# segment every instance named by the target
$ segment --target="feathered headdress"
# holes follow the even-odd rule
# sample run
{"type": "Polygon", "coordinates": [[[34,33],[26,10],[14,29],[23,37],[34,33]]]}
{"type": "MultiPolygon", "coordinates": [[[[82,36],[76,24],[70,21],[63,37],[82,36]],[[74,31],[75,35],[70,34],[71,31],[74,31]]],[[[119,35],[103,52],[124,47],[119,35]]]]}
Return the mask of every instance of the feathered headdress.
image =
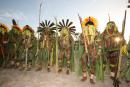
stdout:
{"type": "Polygon", "coordinates": [[[31,36],[34,32],[34,31],[29,25],[25,25],[23,28],[23,34],[29,36],[31,36]]]}
{"type": "Polygon", "coordinates": [[[75,26],[72,26],[73,22],[69,22],[69,19],[66,20],[66,23],[63,19],[61,20],[63,21],[59,22],[58,27],[59,31],[63,31],[61,30],[65,28],[68,29],[69,32],[74,33],[75,33],[76,29],[75,30],[75,26]]]}
{"type": "Polygon", "coordinates": [[[15,20],[16,19],[12,19],[12,25],[13,23],[12,29],[17,33],[21,33],[22,31],[20,27],[18,26],[15,20]]]}
{"type": "Polygon", "coordinates": [[[25,25],[23,28],[23,32],[27,30],[31,32],[32,33],[34,33],[34,31],[29,25],[25,25]]]}
{"type": "Polygon", "coordinates": [[[114,34],[112,33],[117,33],[118,31],[118,29],[114,21],[109,21],[111,22],[108,22],[106,27],[104,31],[104,34],[106,31],[107,34],[112,35],[114,34]]]}
{"type": "Polygon", "coordinates": [[[12,28],[13,29],[16,31],[20,32],[21,33],[22,32],[21,28],[17,25],[13,25],[12,28]]]}
{"type": "Polygon", "coordinates": [[[38,31],[37,32],[45,33],[43,32],[48,31],[48,33],[54,33],[54,30],[56,30],[56,27],[54,26],[55,24],[53,22],[45,20],[46,21],[42,21],[40,24],[40,27],[38,27],[38,31]]]}
{"type": "Polygon", "coordinates": [[[88,25],[94,25],[95,29],[96,27],[97,29],[98,23],[97,19],[91,16],[86,18],[85,18],[82,23],[82,28],[84,28],[88,25]]]}
{"type": "Polygon", "coordinates": [[[4,33],[7,32],[8,32],[8,27],[4,24],[0,23],[0,32],[4,33]]]}
{"type": "Polygon", "coordinates": [[[107,23],[107,25],[106,29],[112,29],[110,28],[114,27],[114,31],[118,31],[117,27],[114,21],[111,21],[107,23]]]}

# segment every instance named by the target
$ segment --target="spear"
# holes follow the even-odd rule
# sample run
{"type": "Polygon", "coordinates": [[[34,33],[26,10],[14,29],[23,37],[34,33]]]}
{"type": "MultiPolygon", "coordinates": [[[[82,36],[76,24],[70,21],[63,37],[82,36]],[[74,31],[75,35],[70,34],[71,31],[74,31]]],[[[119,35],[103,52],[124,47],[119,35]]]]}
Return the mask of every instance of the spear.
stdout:
{"type": "Polygon", "coordinates": [[[108,13],[109,23],[110,21],[110,14],[108,13]]]}
{"type": "Polygon", "coordinates": [[[58,71],[58,29],[57,22],[57,18],[55,18],[56,24],[56,45],[55,43],[56,47],[56,51],[55,49],[56,55],[56,57],[55,55],[56,59],[56,71],[58,71]]]}
{"type": "Polygon", "coordinates": [[[87,54],[88,58],[88,61],[89,63],[88,62],[88,66],[89,64],[90,63],[89,60],[89,56],[88,49],[86,41],[86,39],[84,31],[82,27],[82,19],[79,15],[78,13],[79,21],[80,19],[80,24],[82,29],[83,39],[85,47],[85,51],[88,55],[87,54]]]}
{"type": "Polygon", "coordinates": [[[85,48],[85,52],[88,53],[87,44],[86,43],[86,39],[82,26],[82,19],[79,15],[78,13],[79,21],[80,19],[80,24],[82,29],[83,39],[84,37],[83,41],[84,39],[85,48]]]}
{"type": "MultiPolygon", "coordinates": [[[[35,63],[35,65],[38,59],[39,47],[39,32],[38,32],[37,45],[37,50],[35,56],[37,57],[35,63]]],[[[40,23],[41,13],[42,2],[40,3],[39,14],[39,26],[38,29],[40,27],[40,23]]],[[[38,31],[38,30],[37,29],[37,31],[38,31]]]]}
{"type": "MultiPolygon", "coordinates": [[[[123,45],[124,40],[122,42],[121,40],[120,48],[120,52],[117,66],[117,70],[115,76],[113,83],[114,87],[119,87],[119,82],[120,84],[119,79],[119,78],[121,67],[122,58],[122,54],[121,50],[123,45]]],[[[125,13],[122,25],[122,30],[121,35],[123,39],[124,39],[124,34],[126,21],[126,15],[127,11],[125,9],[125,13]]]]}

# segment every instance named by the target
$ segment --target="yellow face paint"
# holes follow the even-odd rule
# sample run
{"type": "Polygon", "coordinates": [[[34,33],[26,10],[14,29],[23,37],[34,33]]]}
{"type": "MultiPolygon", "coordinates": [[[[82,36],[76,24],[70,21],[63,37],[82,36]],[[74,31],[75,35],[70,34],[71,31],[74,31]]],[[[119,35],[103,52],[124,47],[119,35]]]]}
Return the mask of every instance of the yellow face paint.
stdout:
{"type": "Polygon", "coordinates": [[[63,28],[60,33],[61,33],[62,36],[67,36],[69,33],[67,28],[63,28]]]}

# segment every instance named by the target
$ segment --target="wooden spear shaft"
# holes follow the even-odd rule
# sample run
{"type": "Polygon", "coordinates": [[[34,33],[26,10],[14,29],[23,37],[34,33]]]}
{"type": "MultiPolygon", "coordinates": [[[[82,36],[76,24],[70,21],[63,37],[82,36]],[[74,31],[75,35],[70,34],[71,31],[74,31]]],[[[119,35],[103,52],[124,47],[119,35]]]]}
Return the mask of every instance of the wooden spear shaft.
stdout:
{"type": "Polygon", "coordinates": [[[121,50],[123,45],[124,40],[124,35],[125,27],[126,19],[126,15],[127,11],[125,9],[125,14],[124,19],[122,25],[122,35],[121,33],[122,38],[121,38],[123,41],[121,41],[120,48],[119,59],[118,60],[117,69],[115,74],[115,78],[113,83],[114,87],[119,87],[119,83],[120,83],[119,79],[121,67],[122,59],[122,54],[121,50]]]}
{"type": "Polygon", "coordinates": [[[87,44],[86,43],[86,39],[82,26],[82,20],[80,16],[79,17],[79,13],[78,16],[80,21],[81,29],[82,27],[83,39],[85,47],[85,52],[88,53],[87,44]]]}
{"type": "Polygon", "coordinates": [[[56,51],[55,49],[56,53],[56,71],[58,71],[58,29],[57,22],[57,18],[55,18],[56,24],[56,51]]]}
{"type": "MultiPolygon", "coordinates": [[[[120,71],[121,67],[122,58],[122,54],[121,50],[123,45],[123,42],[121,42],[120,48],[120,52],[118,64],[118,69],[116,78],[119,78],[120,71]]],[[[125,14],[122,26],[122,36],[124,39],[124,34],[126,21],[126,15],[127,11],[125,9],[125,14]]]]}
{"type": "Polygon", "coordinates": [[[89,56],[88,49],[86,41],[86,39],[84,31],[82,27],[82,20],[80,16],[79,17],[79,13],[78,15],[80,22],[80,24],[82,29],[83,39],[85,47],[85,52],[87,53],[88,61],[88,65],[90,65],[90,61],[89,56]]]}
{"type": "MultiPolygon", "coordinates": [[[[38,58],[39,48],[39,33],[38,31],[37,43],[37,48],[36,55],[35,53],[36,58],[35,65],[37,63],[39,56],[38,58]]],[[[40,3],[39,14],[39,26],[38,29],[40,26],[41,12],[42,2],[40,3]]]]}

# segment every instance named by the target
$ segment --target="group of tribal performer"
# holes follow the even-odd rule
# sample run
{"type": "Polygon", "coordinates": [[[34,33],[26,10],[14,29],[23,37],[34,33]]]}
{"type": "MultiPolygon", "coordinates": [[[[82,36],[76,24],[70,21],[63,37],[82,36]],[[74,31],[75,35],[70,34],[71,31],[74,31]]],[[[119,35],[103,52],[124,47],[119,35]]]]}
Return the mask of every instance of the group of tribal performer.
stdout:
{"type": "Polygon", "coordinates": [[[11,60],[15,60],[17,55],[16,52],[17,54],[17,46],[15,45],[17,45],[16,41],[18,40],[18,37],[21,32],[20,28],[18,27],[15,21],[16,20],[11,21],[13,22],[13,25],[11,30],[9,31],[6,30],[10,30],[6,27],[7,26],[1,23],[0,29],[2,29],[0,30],[4,32],[5,31],[7,32],[3,33],[3,36],[2,41],[3,47],[1,48],[3,57],[4,58],[3,63],[4,68],[5,66],[5,65],[9,67],[11,67],[10,63],[11,64],[14,64],[14,61],[11,60]]]}
{"type": "Polygon", "coordinates": [[[40,37],[39,42],[34,35],[34,30],[28,25],[24,26],[22,30],[13,18],[12,22],[13,24],[11,30],[10,30],[3,24],[0,25],[0,29],[1,33],[0,32],[1,37],[0,42],[0,49],[1,65],[5,65],[4,66],[9,68],[13,67],[21,69],[28,69],[33,65],[31,64],[36,65],[36,70],[41,70],[45,64],[45,68],[47,65],[47,70],[49,71],[51,70],[51,66],[54,65],[55,62],[56,64],[55,55],[56,57],[55,52],[56,47],[54,46],[58,45],[58,59],[59,61],[57,63],[59,67],[57,68],[59,68],[58,72],[60,72],[62,71],[63,63],[65,63],[66,61],[65,67],[66,65],[67,69],[66,73],[69,75],[71,63],[70,65],[71,54],[72,50],[71,49],[72,45],[74,45],[74,41],[71,35],[75,33],[75,26],[72,26],[73,22],[70,22],[68,18],[66,21],[66,24],[64,20],[63,20],[57,24],[57,25],[52,22],[45,20],[45,22],[41,22],[40,25],[40,27],[38,27],[38,32],[40,37]],[[58,37],[58,42],[56,45],[56,37],[57,39],[58,37]],[[36,50],[37,52],[37,47],[39,48],[38,51],[39,50],[37,54],[36,50]],[[58,30],[56,33],[56,25],[58,30]],[[57,37],[56,36],[56,34],[60,34],[57,37]],[[38,43],[40,44],[37,44],[38,43]]]}
{"type": "Polygon", "coordinates": [[[31,28],[30,30],[30,28],[27,24],[23,29],[23,30],[21,29],[14,19],[12,21],[13,24],[11,30],[8,29],[10,28],[5,27],[7,26],[1,23],[0,24],[0,35],[1,35],[0,39],[1,37],[0,42],[0,50],[1,48],[0,53],[1,63],[2,67],[15,68],[21,68],[26,65],[27,67],[27,62],[25,61],[29,61],[27,59],[29,53],[30,53],[29,49],[30,51],[30,47],[32,49],[30,46],[29,42],[33,40],[29,37],[32,37],[34,32],[31,28]],[[26,49],[28,52],[28,54],[26,54],[25,51],[26,49]]]}
{"type": "MultiPolygon", "coordinates": [[[[104,75],[106,67],[106,64],[108,64],[110,69],[110,77],[113,81],[117,73],[117,69],[119,68],[118,62],[119,64],[119,58],[120,56],[123,57],[127,55],[127,50],[126,43],[123,36],[122,35],[118,30],[117,26],[116,26],[115,22],[111,21],[108,22],[106,27],[103,33],[98,32],[97,29],[97,20],[93,17],[88,17],[82,21],[80,17],[80,20],[82,29],[82,33],[80,37],[81,37],[81,41],[84,48],[84,51],[82,56],[81,57],[82,63],[81,61],[82,67],[82,74],[83,76],[81,80],[84,81],[87,79],[87,75],[90,75],[90,83],[95,84],[95,75],[98,79],[102,80],[104,79],[104,75]],[[122,46],[121,50],[120,47],[120,46],[122,46]]],[[[129,73],[129,71],[126,72],[129,73]]]]}
{"type": "Polygon", "coordinates": [[[39,26],[38,31],[40,34],[40,44],[39,53],[38,51],[39,55],[37,61],[37,66],[38,66],[37,70],[41,70],[43,66],[47,66],[47,70],[50,71],[52,66],[52,64],[53,66],[55,62],[56,64],[56,59],[54,58],[56,55],[55,56],[56,46],[57,44],[58,46],[58,64],[59,68],[58,72],[61,72],[62,71],[63,63],[66,57],[67,65],[66,63],[67,69],[66,73],[69,74],[70,70],[70,65],[71,49],[72,45],[74,41],[71,35],[75,30],[75,26],[72,26],[73,22],[70,22],[68,18],[66,21],[66,24],[64,20],[63,20],[56,25],[54,23],[46,20],[45,21],[40,23],[40,28],[39,26]],[[56,39],[57,38],[58,38],[58,42],[56,45],[56,39]],[[57,29],[58,33],[56,32],[56,27],[57,25],[57,29]],[[59,33],[59,34],[56,38],[56,34],[57,34],[59,33]]]}
{"type": "MultiPolygon", "coordinates": [[[[71,34],[75,34],[75,26],[72,26],[73,22],[70,22],[68,18],[66,21],[62,20],[55,24],[55,23],[46,20],[41,22],[37,32],[38,32],[38,37],[41,37],[37,39],[36,38],[34,34],[34,30],[28,25],[24,26],[22,30],[17,23],[13,19],[13,25],[11,30],[8,29],[5,24],[0,23],[0,66],[15,67],[20,67],[20,69],[27,69],[31,68],[32,65],[36,66],[36,70],[40,70],[44,67],[49,71],[51,71],[51,67],[54,65],[58,64],[58,70],[59,74],[63,70],[63,66],[67,67],[66,74],[69,74],[71,69],[72,49],[74,44],[74,40],[71,34]],[[58,51],[58,63],[56,60],[56,48],[58,51]],[[58,49],[55,47],[58,46],[58,49]]],[[[81,19],[82,32],[80,38],[83,48],[83,53],[81,57],[82,71],[82,79],[80,80],[84,81],[87,80],[88,76],[87,75],[91,76],[90,77],[90,83],[95,84],[95,76],[102,80],[104,79],[105,66],[104,63],[108,64],[109,62],[110,72],[111,70],[110,75],[112,79],[114,78],[116,73],[117,73],[118,61],[120,54],[120,50],[121,42],[124,47],[122,50],[129,47],[130,41],[127,47],[124,39],[118,29],[115,23],[116,22],[110,21],[108,22],[106,27],[102,34],[97,29],[97,21],[94,17],[90,17],[92,16],[86,18],[82,21],[81,19]]],[[[127,67],[128,68],[125,75],[126,77],[129,75],[130,71],[130,64],[128,64],[127,67]]],[[[128,51],[127,56],[129,59],[129,48],[128,51]]]]}

